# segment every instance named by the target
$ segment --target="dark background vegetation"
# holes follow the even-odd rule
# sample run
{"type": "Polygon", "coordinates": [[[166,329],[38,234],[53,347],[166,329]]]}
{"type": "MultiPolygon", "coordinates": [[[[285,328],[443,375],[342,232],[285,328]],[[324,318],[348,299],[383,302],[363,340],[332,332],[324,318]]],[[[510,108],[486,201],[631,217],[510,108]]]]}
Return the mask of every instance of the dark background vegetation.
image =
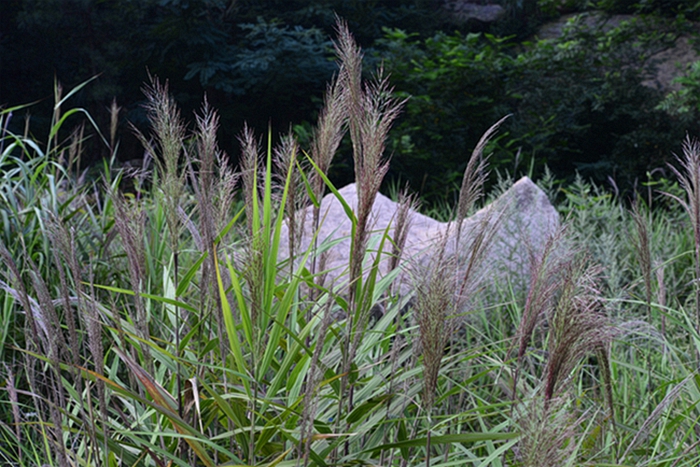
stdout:
{"type": "MultiPolygon", "coordinates": [[[[200,107],[204,95],[221,114],[220,145],[235,158],[238,151],[236,139],[245,120],[263,135],[270,126],[274,135],[293,129],[303,144],[318,111],[325,86],[336,70],[331,42],[336,14],[346,19],[366,54],[368,74],[382,63],[398,93],[411,99],[392,133],[389,150],[393,158],[389,180],[407,182],[428,201],[451,199],[469,153],[485,129],[506,114],[512,115],[491,147],[495,169],[516,174],[539,174],[547,165],[559,179],[571,179],[576,171],[600,183],[613,179],[617,189],[630,190],[673,159],[686,133],[698,136],[699,88],[694,79],[686,79],[676,94],[641,84],[654,73],[653,53],[671,46],[681,34],[697,34],[700,1],[688,0],[501,0],[507,13],[497,23],[455,22],[436,0],[304,0],[3,0],[0,4],[0,105],[7,107],[37,101],[29,110],[32,132],[48,132],[55,80],[68,89],[96,75],[100,75],[69,103],[86,108],[104,128],[109,120],[107,108],[114,98],[122,108],[120,159],[140,159],[142,152],[126,122],[143,128],[145,121],[141,88],[150,73],[167,80],[186,117],[200,107]],[[541,24],[570,12],[588,12],[596,8],[606,14],[633,13],[638,20],[593,30],[582,20],[571,22],[559,38],[540,42],[534,35],[541,24]]],[[[338,156],[334,177],[339,184],[350,181],[352,174],[348,148],[338,156]]],[[[92,150],[93,162],[109,153],[94,143],[92,150]]],[[[9,122],[22,132],[24,109],[9,122]]]]}

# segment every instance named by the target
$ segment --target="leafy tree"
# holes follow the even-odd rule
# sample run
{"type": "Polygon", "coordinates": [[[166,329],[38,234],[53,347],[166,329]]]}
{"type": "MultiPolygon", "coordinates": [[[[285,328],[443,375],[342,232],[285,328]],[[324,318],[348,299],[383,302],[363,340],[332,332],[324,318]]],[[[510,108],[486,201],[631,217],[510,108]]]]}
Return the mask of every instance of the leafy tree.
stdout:
{"type": "MultiPolygon", "coordinates": [[[[368,54],[370,65],[384,63],[398,92],[411,98],[390,143],[394,153],[392,177],[408,180],[415,189],[436,199],[449,197],[464,167],[466,156],[484,130],[505,114],[513,114],[492,146],[495,166],[512,170],[524,159],[538,169],[548,163],[561,176],[570,176],[574,168],[603,180],[608,174],[632,184],[637,175],[662,163],[695,120],[658,106],[663,96],[655,90],[640,86],[651,69],[645,53],[674,39],[698,10],[699,1],[643,0],[566,1],[571,8],[597,5],[611,11],[633,10],[676,18],[661,28],[662,34],[651,34],[660,26],[646,23],[623,25],[603,33],[574,20],[560,40],[517,44],[554,8],[551,0],[506,0],[507,18],[490,28],[491,33],[512,36],[502,39],[495,34],[445,33],[435,31],[452,27],[432,0],[110,0],[0,0],[0,106],[42,100],[34,115],[50,115],[54,79],[70,87],[99,75],[78,97],[77,102],[98,119],[108,119],[105,109],[115,96],[124,108],[122,117],[141,127],[146,121],[140,89],[149,72],[169,81],[185,115],[198,108],[204,93],[221,111],[221,146],[231,154],[238,154],[236,139],[244,119],[263,132],[270,123],[275,133],[314,119],[326,83],[336,69],[330,57],[335,14],[343,16],[368,54]]],[[[127,131],[121,137],[120,158],[139,158],[142,151],[127,131]]],[[[352,174],[349,158],[341,158],[336,173],[352,174]]],[[[32,128],[42,131],[41,121],[35,118],[32,128]]],[[[23,119],[13,118],[10,123],[21,127],[23,119]]],[[[96,144],[93,156],[101,156],[96,144]]]]}
{"type": "Polygon", "coordinates": [[[688,64],[684,74],[674,80],[674,83],[680,87],[667,95],[663,102],[659,103],[659,108],[676,117],[681,117],[688,120],[695,120],[700,112],[700,60],[692,63],[688,64]]]}
{"type": "MultiPolygon", "coordinates": [[[[70,0],[18,0],[9,2],[0,2],[2,25],[0,48],[3,64],[0,70],[0,104],[17,104],[43,99],[42,106],[50,109],[53,98],[52,93],[54,79],[70,87],[97,75],[102,76],[81,94],[79,103],[89,108],[98,117],[107,103],[116,95],[125,100],[139,92],[139,88],[133,89],[133,82],[143,80],[146,76],[145,62],[152,46],[147,39],[147,31],[140,27],[148,17],[148,2],[105,2],[70,0]]],[[[52,115],[40,108],[32,113],[39,115],[52,115]]],[[[46,126],[50,122],[38,120],[46,126]]]]}
{"type": "Polygon", "coordinates": [[[248,119],[253,118],[255,125],[266,125],[269,118],[276,125],[291,121],[298,121],[308,118],[317,108],[316,100],[322,93],[323,87],[337,69],[335,63],[331,60],[332,44],[326,35],[318,28],[291,27],[276,23],[269,23],[260,18],[256,23],[238,25],[244,34],[238,41],[209,48],[204,51],[200,60],[189,63],[185,80],[196,80],[206,89],[222,94],[231,103],[238,101],[237,110],[248,119]]]}

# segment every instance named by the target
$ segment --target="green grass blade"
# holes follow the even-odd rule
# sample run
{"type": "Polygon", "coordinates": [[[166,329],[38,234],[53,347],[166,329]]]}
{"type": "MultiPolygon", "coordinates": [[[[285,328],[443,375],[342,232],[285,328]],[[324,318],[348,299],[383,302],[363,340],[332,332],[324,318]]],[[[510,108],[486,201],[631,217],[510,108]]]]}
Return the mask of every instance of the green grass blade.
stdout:
{"type": "MultiPolygon", "coordinates": [[[[224,319],[226,329],[229,342],[230,349],[233,355],[236,366],[239,372],[243,374],[249,374],[243,355],[241,345],[233,318],[232,311],[226,295],[226,291],[224,287],[217,257],[215,255],[214,260],[215,269],[224,319]]],[[[249,394],[250,392],[250,386],[247,379],[241,380],[249,394]]],[[[237,275],[234,273],[231,278],[233,283],[237,283],[237,275]]],[[[241,314],[244,315],[244,310],[241,310],[241,314]]]]}

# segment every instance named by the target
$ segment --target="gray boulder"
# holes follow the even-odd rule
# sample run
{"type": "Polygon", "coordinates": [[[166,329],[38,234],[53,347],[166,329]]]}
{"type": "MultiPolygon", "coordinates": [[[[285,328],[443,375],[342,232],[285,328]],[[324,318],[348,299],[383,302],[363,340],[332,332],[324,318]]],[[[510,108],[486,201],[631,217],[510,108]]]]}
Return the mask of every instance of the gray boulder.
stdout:
{"type": "MultiPolygon", "coordinates": [[[[508,280],[513,286],[524,287],[528,282],[531,255],[542,250],[546,242],[559,226],[558,214],[545,195],[529,178],[524,177],[490,204],[464,220],[457,237],[457,223],[443,223],[412,210],[408,214],[409,228],[401,257],[399,278],[400,291],[409,292],[415,284],[421,267],[429,266],[443,241],[446,253],[445,257],[455,259],[458,268],[465,268],[469,261],[475,239],[483,232],[488,242],[476,273],[486,283],[508,280]]],[[[324,252],[323,269],[326,273],[325,284],[333,283],[336,289],[347,286],[352,224],[335,195],[329,194],[324,197],[321,204],[321,223],[318,234],[318,252],[324,252]]],[[[394,224],[399,204],[378,193],[373,206],[370,222],[371,234],[368,243],[366,271],[376,257],[377,248],[384,232],[388,232],[388,238],[394,238],[394,224]]],[[[300,214],[305,217],[298,251],[304,252],[310,247],[313,237],[313,210],[308,208],[300,214]]],[[[385,241],[380,266],[380,277],[389,273],[392,246],[391,241],[385,241]]],[[[357,205],[356,184],[350,184],[338,191],[351,208],[355,209],[357,205]]],[[[289,256],[288,244],[281,247],[281,260],[289,256]]],[[[285,224],[283,238],[287,238],[287,228],[285,224]]]]}

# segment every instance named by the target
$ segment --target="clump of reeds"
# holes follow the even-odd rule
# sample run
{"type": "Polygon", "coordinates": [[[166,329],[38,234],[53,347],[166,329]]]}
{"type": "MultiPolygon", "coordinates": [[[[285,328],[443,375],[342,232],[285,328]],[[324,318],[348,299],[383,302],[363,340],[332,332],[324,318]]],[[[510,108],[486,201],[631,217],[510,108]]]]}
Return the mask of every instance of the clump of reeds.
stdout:
{"type": "MultiPolygon", "coordinates": [[[[544,393],[545,401],[551,400],[570,378],[572,371],[584,356],[595,353],[599,356],[599,365],[607,367],[610,363],[607,354],[609,345],[616,333],[606,313],[598,283],[601,271],[599,267],[589,264],[585,257],[574,257],[571,262],[565,264],[561,271],[563,278],[556,306],[549,318],[550,326],[549,355],[545,371],[545,386],[544,393]]],[[[606,395],[611,405],[611,381],[605,381],[606,395]]]]}
{"type": "Polygon", "coordinates": [[[139,337],[143,340],[141,347],[148,368],[152,370],[152,365],[149,348],[145,343],[150,337],[150,332],[146,309],[142,295],[144,291],[146,276],[146,255],[144,242],[146,217],[140,200],[128,200],[120,193],[108,187],[110,193],[115,212],[114,221],[115,228],[122,240],[122,245],[126,254],[128,265],[130,283],[134,296],[135,317],[134,324],[139,337]]]}
{"type": "Polygon", "coordinates": [[[649,232],[650,219],[649,214],[641,205],[641,201],[638,199],[632,204],[632,217],[635,228],[633,239],[633,243],[643,278],[644,290],[645,308],[647,321],[651,323],[652,289],[652,278],[653,274],[651,250],[651,240],[649,232]]]}
{"type": "Polygon", "coordinates": [[[151,77],[151,84],[143,89],[146,99],[145,107],[152,129],[151,139],[136,130],[137,135],[147,152],[151,154],[158,169],[157,173],[159,193],[163,196],[164,212],[168,228],[171,250],[174,256],[176,272],[174,278],[177,285],[177,268],[178,244],[181,225],[179,213],[181,198],[185,188],[185,172],[181,166],[184,140],[186,131],[179,109],[173,97],[169,94],[168,83],[162,84],[156,77],[151,77]]]}
{"type": "Polygon", "coordinates": [[[559,250],[565,233],[565,229],[559,229],[556,233],[548,238],[541,252],[532,252],[530,267],[530,281],[526,298],[518,328],[517,328],[514,342],[517,349],[516,360],[517,364],[513,379],[512,398],[516,398],[520,368],[529,346],[536,326],[548,316],[552,316],[557,296],[562,286],[562,277],[561,272],[567,259],[559,250]]]}
{"type": "MultiPolygon", "coordinates": [[[[480,272],[503,212],[497,210],[467,233],[462,221],[481,197],[488,158],[482,153],[493,128],[482,138],[468,163],[450,236],[442,237],[423,266],[416,266],[415,298],[412,305],[423,368],[422,393],[413,398],[415,354],[397,343],[403,338],[386,319],[376,325],[386,327],[363,333],[366,314],[381,291],[373,290],[376,261],[367,270],[369,214],[387,163],[382,142],[399,103],[390,99],[385,79],[363,86],[358,71],[358,50],[351,38],[345,41],[347,60],[327,95],[327,103],[310,154],[316,167],[311,175],[296,173],[298,146],[289,136],[273,152],[284,180],[286,203],[277,206],[270,196],[271,150],[262,176],[259,145],[251,131],[242,135],[245,195],[249,226],[238,230],[248,251],[225,263],[221,239],[238,218],[229,212],[235,177],[216,145],[217,117],[205,102],[190,147],[172,146],[186,156],[196,207],[187,213],[179,201],[167,201],[159,185],[141,201],[113,193],[115,225],[124,248],[132,290],[125,293],[118,274],[109,274],[103,293],[118,296],[125,307],[99,305],[92,270],[81,271],[74,234],[59,223],[52,239],[59,251],[53,261],[66,263],[47,287],[29,277],[39,273],[28,261],[23,273],[0,252],[9,267],[0,285],[26,313],[30,350],[52,355],[51,340],[65,339],[56,347],[62,368],[56,369],[48,356],[47,375],[41,375],[36,358],[27,378],[41,412],[38,426],[50,428],[48,440],[56,450],[65,439],[75,442],[77,452],[96,452],[79,458],[67,452],[71,466],[99,456],[133,466],[142,461],[160,465],[187,461],[171,439],[184,438],[203,465],[286,463],[298,445],[298,463],[308,464],[365,462],[392,465],[416,463],[406,446],[427,433],[427,448],[417,454],[431,461],[431,434],[449,434],[438,442],[445,447],[445,464],[463,462],[462,453],[444,439],[503,439],[497,426],[503,426],[503,400],[489,400],[490,392],[479,387],[480,366],[478,355],[452,374],[443,364],[461,313],[471,310],[482,282],[480,272]],[[328,182],[324,177],[345,127],[351,125],[361,201],[355,213],[350,288],[355,293],[350,305],[341,281],[323,286],[323,272],[292,265],[298,229],[292,225],[302,201],[292,193],[303,181],[318,203],[328,182]],[[148,288],[161,279],[157,266],[170,264],[168,248],[145,250],[163,233],[144,215],[152,200],[155,208],[172,209],[191,234],[182,262],[189,267],[174,300],[169,291],[161,297],[148,288]],[[56,401],[86,398],[79,403],[94,404],[93,384],[106,382],[108,413],[94,414],[89,422],[106,428],[83,437],[75,406],[66,407],[38,396],[54,389],[56,401]],[[170,309],[200,310],[179,356],[171,353],[170,309]],[[483,410],[468,412],[460,400],[458,413],[440,397],[459,376],[474,371],[460,392],[484,401],[483,410]],[[76,373],[65,365],[75,365],[75,340],[82,351],[91,351],[93,361],[81,361],[83,375],[92,378],[83,393],[67,387],[62,397],[53,378],[66,382],[76,373]],[[275,263],[283,216],[290,221],[290,269],[275,263]],[[182,388],[174,383],[174,369],[186,379],[181,414],[173,411],[182,388]],[[123,381],[136,372],[142,388],[139,395],[123,381]],[[440,428],[431,424],[437,411],[451,415],[440,428]],[[147,374],[145,350],[152,352],[155,371],[147,374]],[[102,329],[97,309],[114,322],[102,329]],[[348,320],[335,322],[333,311],[347,311],[348,320]],[[430,426],[421,425],[420,408],[428,415],[430,426]],[[84,326],[82,330],[71,330],[66,318],[84,326]],[[154,318],[155,325],[144,322],[144,309],[154,318]],[[478,425],[489,427],[489,433],[473,433],[478,425]],[[132,357],[123,349],[133,342],[132,357]],[[58,289],[62,300],[49,299],[58,289]],[[54,423],[64,423],[63,435],[54,423]],[[346,445],[343,459],[336,453],[346,445]],[[71,318],[69,306],[79,311],[71,318]]],[[[581,359],[594,352],[607,382],[607,344],[612,333],[599,293],[596,268],[587,264],[583,256],[559,252],[556,237],[535,262],[530,291],[515,342],[520,366],[539,323],[547,322],[551,333],[541,389],[515,415],[522,432],[518,459],[523,465],[552,466],[570,462],[578,420],[569,388],[581,359]]],[[[389,269],[398,268],[410,223],[411,198],[402,194],[391,240],[383,235],[381,242],[392,242],[389,269]]],[[[18,385],[17,372],[8,371],[7,389],[15,420],[27,415],[16,410],[24,393],[11,390],[18,385]]],[[[484,461],[495,450],[476,446],[473,452],[484,461]]],[[[157,135],[149,150],[164,164],[157,135]]],[[[183,185],[180,162],[173,158],[174,179],[183,185]]],[[[500,364],[501,338],[488,356],[500,364]]],[[[182,133],[165,131],[164,138],[179,139],[182,133]]],[[[177,226],[170,239],[186,236],[177,226]]],[[[122,250],[108,260],[119,263],[122,250]]],[[[167,179],[164,166],[155,177],[167,179]]],[[[317,254],[312,247],[299,256],[317,254]]]]}
{"type": "MultiPolygon", "coordinates": [[[[565,226],[548,239],[542,252],[532,258],[530,287],[515,338],[517,368],[514,377],[512,398],[517,398],[517,384],[519,369],[532,339],[535,327],[546,320],[549,326],[549,356],[545,370],[545,401],[554,398],[564,382],[569,380],[570,374],[581,358],[588,354],[598,355],[603,375],[607,374],[608,357],[607,348],[616,332],[606,312],[598,285],[601,269],[590,262],[586,255],[571,247],[571,239],[567,237],[565,226]]],[[[610,381],[604,381],[606,398],[611,405],[610,381]]]]}
{"type": "MultiPolygon", "coordinates": [[[[381,72],[371,81],[365,84],[362,79],[362,53],[344,21],[338,20],[336,50],[340,67],[337,83],[329,89],[327,96],[327,123],[317,132],[316,145],[318,157],[328,162],[342,135],[343,121],[347,118],[353,150],[353,159],[358,200],[355,208],[351,238],[351,249],[348,269],[349,293],[349,310],[347,324],[347,336],[343,356],[343,373],[347,374],[363,335],[370,314],[372,289],[363,288],[363,264],[366,254],[370,228],[370,214],[380,186],[389,167],[388,159],[384,156],[385,142],[390,128],[403,106],[403,101],[394,98],[387,79],[381,72]]],[[[347,376],[341,380],[341,392],[345,391],[347,384],[347,376]]],[[[352,407],[352,393],[348,399],[348,407],[352,407]]]]}
{"type": "MultiPolygon", "coordinates": [[[[459,297],[456,293],[456,278],[458,274],[456,259],[452,257],[446,257],[444,253],[444,245],[438,245],[438,252],[431,260],[429,266],[419,271],[421,281],[417,284],[415,292],[415,306],[414,310],[419,332],[420,352],[423,357],[424,374],[423,379],[423,407],[429,415],[434,403],[439,372],[446,345],[457,323],[457,314],[460,302],[459,297]]],[[[445,244],[447,237],[440,241],[445,244]]]]}
{"type": "MultiPolygon", "coordinates": [[[[181,201],[185,188],[185,178],[186,172],[182,166],[182,159],[186,129],[174,98],[170,95],[167,82],[162,85],[156,77],[151,77],[151,84],[143,89],[146,100],[145,108],[152,128],[151,139],[147,139],[141,132],[135,132],[147,152],[151,154],[158,170],[156,174],[158,185],[157,195],[162,197],[164,214],[168,231],[169,243],[173,261],[172,279],[176,290],[179,284],[179,276],[180,254],[179,247],[182,224],[181,219],[181,201]]],[[[182,309],[175,305],[175,354],[178,358],[177,371],[178,414],[182,415],[182,401],[179,395],[182,387],[181,374],[179,367],[180,343],[182,328],[182,309]]],[[[122,236],[129,225],[122,223],[122,236]]]]}
{"type": "MultiPolygon", "coordinates": [[[[652,323],[652,275],[653,277],[651,246],[651,240],[649,232],[650,218],[649,213],[643,211],[639,197],[632,206],[632,217],[635,227],[633,239],[633,244],[642,274],[644,289],[644,304],[646,315],[646,321],[650,326],[652,323]]],[[[650,393],[652,387],[651,348],[651,342],[649,341],[647,345],[646,354],[645,358],[647,367],[647,388],[650,393]]]]}
{"type": "Polygon", "coordinates": [[[518,400],[518,378],[537,324],[548,324],[548,338],[540,340],[547,343],[548,349],[541,391],[533,395],[526,395],[528,402],[516,412],[516,422],[522,434],[518,452],[524,466],[560,466],[572,452],[575,442],[572,437],[579,422],[567,409],[569,396],[568,390],[577,366],[587,355],[597,358],[603,392],[610,419],[614,419],[609,351],[610,343],[617,333],[607,314],[599,287],[601,269],[590,261],[586,255],[572,246],[566,225],[549,238],[543,250],[532,257],[531,278],[528,294],[514,342],[517,352],[512,391],[512,399],[518,400]]]}
{"type": "Polygon", "coordinates": [[[25,363],[24,368],[28,380],[38,419],[48,425],[47,433],[50,437],[51,449],[61,467],[68,466],[68,456],[64,439],[64,422],[62,412],[66,407],[65,391],[62,380],[61,362],[67,361],[68,346],[63,333],[62,324],[49,291],[49,287],[32,258],[25,254],[25,266],[29,271],[29,281],[37,298],[30,296],[19,267],[5,245],[0,241],[0,256],[7,269],[3,271],[8,283],[0,280],[0,288],[13,297],[23,308],[29,324],[30,338],[28,347],[35,351],[34,355],[45,355],[48,368],[41,360],[28,353],[24,359],[25,363]],[[47,413],[49,420],[44,419],[47,413]]]}
{"type": "Polygon", "coordinates": [[[399,114],[404,102],[393,97],[387,78],[382,75],[381,69],[374,80],[368,83],[362,83],[362,53],[349,30],[346,23],[339,21],[337,26],[338,38],[335,49],[341,64],[339,84],[344,90],[347,108],[349,129],[353,150],[353,159],[358,200],[356,210],[356,223],[353,234],[349,270],[350,292],[351,302],[355,297],[366,251],[366,243],[368,238],[370,213],[381,184],[389,168],[388,159],[384,157],[385,143],[390,127],[399,114]]]}
{"type": "Polygon", "coordinates": [[[332,301],[328,300],[322,308],[323,315],[320,327],[318,331],[307,376],[302,415],[300,423],[299,451],[300,455],[298,459],[297,466],[301,463],[306,467],[309,462],[314,425],[314,419],[319,401],[318,394],[318,388],[323,372],[321,360],[327,333],[332,321],[332,316],[331,311],[332,301]]]}
{"type": "Polygon", "coordinates": [[[224,355],[228,352],[225,335],[225,328],[215,271],[215,257],[218,253],[217,237],[227,223],[236,190],[238,175],[229,164],[227,156],[219,149],[217,141],[217,131],[219,127],[219,118],[206,99],[196,119],[196,127],[194,151],[189,162],[191,183],[195,195],[198,214],[198,235],[201,241],[198,246],[201,251],[209,253],[202,267],[201,276],[201,287],[205,290],[199,322],[212,311],[217,324],[216,328],[221,354],[224,355]]]}
{"type": "Polygon", "coordinates": [[[459,271],[457,257],[444,255],[449,236],[445,236],[438,245],[436,255],[431,258],[427,267],[419,268],[418,272],[420,279],[415,287],[414,314],[418,327],[419,346],[416,350],[422,355],[423,362],[422,407],[428,419],[428,427],[426,443],[426,467],[430,466],[433,419],[432,412],[436,398],[439,375],[448,342],[459,322],[457,316],[464,302],[464,297],[457,294],[459,271]]]}
{"type": "MultiPolygon", "coordinates": [[[[263,309],[265,281],[264,257],[266,253],[262,250],[269,244],[269,239],[265,238],[261,222],[263,213],[260,207],[262,203],[261,196],[263,190],[260,182],[260,162],[261,158],[259,145],[251,128],[246,125],[239,138],[242,148],[242,155],[240,163],[241,176],[248,232],[248,237],[242,259],[243,275],[248,287],[250,316],[253,333],[253,338],[256,342],[264,331],[260,326],[259,316],[268,311],[263,309]]],[[[253,356],[257,357],[263,349],[254,349],[253,356]]]]}
{"type": "Polygon", "coordinates": [[[313,228],[318,230],[320,219],[320,202],[326,188],[325,182],[322,175],[327,175],[334,157],[345,133],[348,117],[348,92],[345,66],[341,61],[340,66],[341,73],[333,79],[326,89],[323,106],[319,114],[318,122],[314,131],[311,146],[309,153],[316,167],[311,171],[310,180],[314,203],[313,220],[313,228]]]}
{"type": "MultiPolygon", "coordinates": [[[[83,392],[84,383],[80,368],[91,367],[95,374],[103,376],[104,351],[101,319],[95,307],[93,284],[93,278],[87,278],[90,285],[89,292],[84,289],[83,276],[85,271],[92,273],[91,265],[83,266],[79,260],[79,251],[74,228],[69,228],[65,221],[52,217],[49,226],[49,234],[54,246],[53,255],[55,268],[58,272],[64,319],[68,332],[68,339],[71,365],[69,369],[78,394],[83,392]],[[87,342],[85,346],[79,335],[80,331],[87,332],[87,342]],[[82,325],[82,329],[78,329],[78,325],[82,325]],[[87,361],[91,358],[91,366],[87,361]]],[[[98,412],[94,411],[92,405],[88,402],[81,400],[79,406],[91,443],[94,455],[99,453],[98,428],[103,440],[108,439],[107,427],[108,411],[104,381],[98,379],[96,383],[98,412]]]]}
{"type": "Polygon", "coordinates": [[[457,293],[464,302],[472,300],[481,280],[480,270],[503,218],[507,213],[509,205],[493,206],[470,232],[463,232],[463,225],[466,217],[472,210],[476,202],[482,197],[484,186],[488,172],[488,159],[491,154],[484,154],[484,149],[499,127],[510,116],[505,116],[486,130],[472,152],[465,170],[460,188],[457,208],[455,213],[456,217],[450,224],[448,231],[454,230],[454,254],[460,257],[459,274],[457,278],[457,293]]]}
{"type": "Polygon", "coordinates": [[[284,186],[288,186],[285,205],[281,207],[287,220],[288,234],[290,275],[294,273],[294,260],[297,250],[301,246],[302,233],[304,232],[305,216],[301,209],[306,208],[306,200],[303,177],[299,170],[298,156],[300,152],[298,143],[291,132],[282,138],[281,142],[274,150],[274,158],[279,178],[278,183],[283,192],[284,186]],[[289,178],[289,184],[286,183],[289,178]]]}
{"type": "Polygon", "coordinates": [[[691,226],[693,230],[694,248],[695,309],[696,313],[696,331],[700,333],[700,144],[697,140],[687,137],[683,144],[683,157],[675,156],[680,166],[680,170],[673,166],[671,168],[678,178],[681,186],[686,193],[686,199],[682,199],[672,194],[667,194],[677,200],[686,211],[690,218],[691,226]]]}
{"type": "MultiPolygon", "coordinates": [[[[459,322],[459,315],[463,313],[465,305],[473,301],[481,279],[478,272],[490,246],[503,213],[494,209],[485,215],[472,232],[463,234],[462,227],[464,219],[482,194],[485,181],[488,155],[482,154],[486,145],[504,119],[502,119],[486,131],[472,152],[463,176],[456,213],[457,217],[451,227],[456,224],[454,231],[449,227],[444,237],[435,244],[428,263],[416,268],[415,277],[419,278],[415,290],[415,314],[419,332],[420,352],[423,358],[423,407],[431,421],[431,413],[435,400],[439,373],[447,344],[459,322]],[[447,246],[454,241],[454,250],[450,251],[447,246]]],[[[429,427],[426,450],[426,466],[430,465],[430,431],[429,427]]]]}
{"type": "Polygon", "coordinates": [[[152,129],[149,139],[136,129],[136,134],[147,152],[151,154],[158,170],[156,174],[159,184],[157,193],[162,194],[164,203],[166,220],[170,236],[170,243],[176,253],[180,224],[178,210],[185,185],[185,172],[181,166],[186,129],[176,102],[169,92],[168,82],[162,83],[155,77],[151,77],[151,84],[142,88],[146,99],[145,109],[152,129]]]}

